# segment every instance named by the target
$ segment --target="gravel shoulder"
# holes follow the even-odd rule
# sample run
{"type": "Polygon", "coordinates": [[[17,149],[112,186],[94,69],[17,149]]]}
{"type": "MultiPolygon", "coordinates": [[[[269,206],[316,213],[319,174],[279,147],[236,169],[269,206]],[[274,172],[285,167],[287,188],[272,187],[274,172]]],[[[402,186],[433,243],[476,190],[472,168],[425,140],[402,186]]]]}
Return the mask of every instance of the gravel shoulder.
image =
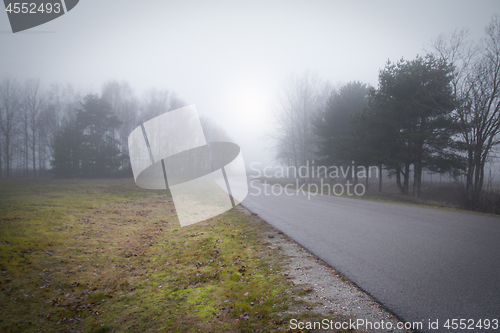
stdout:
{"type": "MultiPolygon", "coordinates": [[[[263,231],[262,235],[270,247],[279,249],[283,255],[285,265],[282,270],[282,274],[286,275],[292,282],[305,290],[311,291],[300,297],[308,304],[309,309],[322,315],[326,320],[334,316],[353,320],[362,319],[366,322],[377,323],[391,323],[394,329],[362,329],[356,331],[383,332],[412,332],[408,330],[396,330],[398,320],[394,315],[386,310],[369,295],[348,280],[333,268],[315,256],[282,232],[271,226],[271,231],[263,231]]],[[[256,215],[240,205],[236,208],[247,215],[256,215]]],[[[329,330],[311,330],[311,332],[325,332],[329,330]]]]}

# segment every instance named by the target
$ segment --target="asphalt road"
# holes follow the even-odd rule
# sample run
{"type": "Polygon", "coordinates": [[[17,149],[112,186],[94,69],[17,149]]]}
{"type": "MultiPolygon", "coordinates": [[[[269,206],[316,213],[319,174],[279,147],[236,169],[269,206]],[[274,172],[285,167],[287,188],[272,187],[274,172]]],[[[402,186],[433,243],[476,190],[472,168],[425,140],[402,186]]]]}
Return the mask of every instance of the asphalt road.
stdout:
{"type": "MultiPolygon", "coordinates": [[[[476,324],[479,319],[500,319],[500,218],[404,205],[384,203],[341,197],[319,195],[308,198],[306,193],[288,189],[288,195],[271,195],[271,186],[253,182],[243,205],[286,234],[341,273],[372,296],[402,320],[423,323],[424,332],[450,332],[454,330],[443,328],[447,319],[473,319],[476,324]],[[439,330],[428,330],[429,321],[438,322],[439,330]]],[[[462,331],[472,332],[485,331],[475,328],[462,331]]]]}

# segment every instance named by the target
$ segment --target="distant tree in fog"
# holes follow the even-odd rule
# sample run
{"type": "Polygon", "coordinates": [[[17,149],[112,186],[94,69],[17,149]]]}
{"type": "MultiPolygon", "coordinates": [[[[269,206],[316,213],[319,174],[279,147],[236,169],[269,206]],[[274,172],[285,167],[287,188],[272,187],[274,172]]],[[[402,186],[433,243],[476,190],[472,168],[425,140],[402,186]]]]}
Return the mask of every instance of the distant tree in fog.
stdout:
{"type": "Polygon", "coordinates": [[[173,93],[167,90],[160,90],[152,88],[145,92],[142,102],[141,100],[139,123],[142,123],[166,112],[174,110],[183,106],[186,104],[173,93]]]}
{"type": "Polygon", "coordinates": [[[332,91],[323,109],[318,114],[314,121],[315,131],[318,137],[318,156],[324,164],[335,165],[351,165],[352,160],[359,161],[363,157],[356,153],[358,146],[353,144],[354,140],[354,134],[352,130],[351,121],[352,117],[362,112],[367,107],[370,87],[360,82],[350,82],[337,89],[332,91]]]}
{"type": "Polygon", "coordinates": [[[275,125],[274,132],[269,135],[272,141],[276,159],[281,162],[287,165],[298,167],[305,165],[307,161],[313,159],[314,155],[316,139],[313,130],[312,120],[322,107],[325,100],[324,92],[322,83],[317,75],[306,72],[301,76],[292,75],[283,81],[277,96],[278,105],[273,113],[273,120],[275,125]]]}
{"type": "Polygon", "coordinates": [[[382,122],[383,131],[392,130],[391,150],[389,158],[397,176],[397,183],[402,193],[408,193],[410,165],[413,165],[413,197],[418,198],[420,194],[422,170],[426,167],[437,171],[450,170],[460,168],[460,162],[454,153],[454,143],[452,138],[456,131],[451,114],[455,107],[451,84],[451,75],[452,67],[444,61],[431,56],[417,58],[410,61],[402,59],[396,63],[388,62],[379,75],[379,87],[374,97],[377,102],[374,112],[382,122]],[[404,183],[400,183],[400,175],[403,175],[404,183]]]}
{"type": "Polygon", "coordinates": [[[416,199],[419,195],[421,186],[421,175],[424,168],[439,172],[448,172],[461,169],[461,158],[454,153],[456,146],[451,136],[457,132],[450,115],[455,106],[451,88],[450,66],[444,61],[428,56],[408,61],[403,59],[395,63],[388,62],[385,67],[379,74],[379,86],[376,91],[359,82],[350,82],[332,93],[324,109],[314,123],[319,140],[318,156],[325,163],[341,164],[367,167],[374,164],[385,167],[396,174],[396,182],[402,193],[407,194],[409,187],[410,168],[413,164],[414,178],[413,194],[416,199]]]}
{"type": "MultiPolygon", "coordinates": [[[[23,176],[42,176],[48,164],[52,165],[54,174],[64,177],[98,177],[115,175],[118,170],[121,175],[130,174],[130,163],[128,159],[128,136],[132,130],[143,122],[169,111],[180,108],[186,104],[172,92],[153,88],[147,91],[143,99],[138,99],[129,84],[125,81],[109,80],[103,86],[101,99],[96,95],[88,95],[82,98],[81,93],[69,83],[64,84],[54,83],[47,88],[43,87],[39,79],[28,79],[21,84],[14,78],[4,76],[0,81],[0,177],[23,176]]],[[[209,136],[219,140],[224,138],[223,131],[206,119],[206,130],[209,136]]]]}
{"type": "Polygon", "coordinates": [[[460,130],[458,134],[467,158],[466,187],[467,206],[472,209],[476,209],[481,200],[483,189],[485,164],[491,156],[493,151],[500,143],[500,17],[495,15],[485,30],[485,36],[479,43],[475,44],[467,40],[467,30],[456,31],[448,35],[440,35],[432,44],[433,52],[439,57],[454,65],[453,78],[453,92],[458,104],[453,116],[460,130]]]}
{"type": "MultiPolygon", "coordinates": [[[[25,168],[25,176],[29,175],[28,168],[29,162],[31,162],[34,177],[37,177],[37,151],[39,156],[42,150],[38,149],[42,142],[39,142],[40,137],[40,133],[43,129],[44,124],[41,116],[45,107],[46,99],[45,93],[42,89],[39,79],[29,79],[25,81],[21,94],[22,96],[21,108],[22,112],[21,117],[21,125],[24,144],[25,168]]],[[[39,170],[41,170],[43,166],[39,165],[39,170]]]]}
{"type": "Polygon", "coordinates": [[[95,95],[90,94],[85,97],[81,107],[77,110],[76,121],[69,121],[61,130],[54,143],[54,158],[51,162],[53,167],[53,172],[57,176],[108,177],[117,173],[126,156],[120,152],[119,143],[114,134],[121,124],[120,120],[112,112],[111,105],[105,100],[95,95]]]}
{"type": "MultiPolygon", "coordinates": [[[[121,120],[122,124],[116,131],[118,141],[120,142],[120,149],[124,154],[128,155],[128,136],[135,127],[139,125],[138,119],[139,115],[139,103],[127,81],[119,82],[115,80],[111,80],[104,84],[102,90],[102,98],[110,104],[113,114],[121,120]]],[[[126,160],[127,167],[130,168],[130,163],[126,160]]]]}
{"type": "Polygon", "coordinates": [[[76,120],[76,111],[82,98],[79,91],[78,91],[69,83],[62,85],[58,83],[53,83],[47,91],[47,103],[42,116],[44,124],[44,137],[46,144],[45,148],[47,153],[46,159],[50,160],[53,157],[54,153],[53,149],[56,136],[60,133],[62,127],[69,122],[76,120]]]}
{"type": "Polygon", "coordinates": [[[80,177],[81,141],[81,136],[75,122],[65,119],[54,138],[52,146],[52,158],[50,162],[52,169],[50,170],[53,175],[59,178],[80,177]]]}
{"type": "Polygon", "coordinates": [[[17,127],[17,116],[20,110],[20,93],[19,85],[16,80],[10,77],[4,77],[0,82],[0,125],[1,145],[2,151],[0,151],[0,174],[2,168],[5,167],[6,177],[11,177],[12,153],[12,149],[14,144],[17,127]]]}
{"type": "Polygon", "coordinates": [[[217,125],[214,121],[207,117],[201,116],[200,119],[203,130],[205,137],[207,143],[214,142],[227,142],[232,140],[230,138],[224,129],[217,125]]]}

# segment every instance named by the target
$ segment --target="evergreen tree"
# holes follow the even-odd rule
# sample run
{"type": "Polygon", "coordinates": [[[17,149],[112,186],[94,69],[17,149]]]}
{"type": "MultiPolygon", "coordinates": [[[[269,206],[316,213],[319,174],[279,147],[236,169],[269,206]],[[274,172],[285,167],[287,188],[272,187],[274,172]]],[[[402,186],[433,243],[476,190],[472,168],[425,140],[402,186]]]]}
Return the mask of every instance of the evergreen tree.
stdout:
{"type": "Polygon", "coordinates": [[[390,136],[389,165],[395,171],[399,188],[404,193],[408,193],[410,165],[413,165],[414,176],[413,183],[413,197],[418,198],[420,193],[422,172],[424,168],[439,172],[450,172],[461,167],[461,160],[455,153],[455,143],[452,139],[457,130],[451,115],[456,106],[453,97],[451,85],[451,79],[452,67],[444,61],[435,59],[433,56],[419,57],[411,61],[400,60],[397,64],[389,62],[379,76],[379,89],[374,97],[375,115],[382,120],[382,132],[390,136]],[[404,183],[399,182],[401,174],[404,179],[404,183]]]}
{"type": "Polygon", "coordinates": [[[65,125],[55,139],[54,146],[54,157],[51,162],[54,174],[60,177],[108,177],[117,172],[127,157],[119,151],[119,142],[115,137],[115,132],[119,127],[121,123],[117,117],[113,115],[111,107],[108,102],[96,95],[90,94],[85,97],[80,108],[76,110],[76,120],[65,125]]]}
{"type": "Polygon", "coordinates": [[[53,158],[50,163],[52,167],[51,171],[56,177],[65,178],[78,177],[80,174],[80,164],[81,142],[81,134],[77,129],[74,122],[66,121],[54,138],[53,147],[53,158]]]}
{"type": "Polygon", "coordinates": [[[334,90],[326,103],[326,107],[314,121],[315,131],[319,139],[317,156],[319,157],[318,164],[329,166],[336,165],[347,165],[351,166],[352,160],[357,165],[361,165],[368,166],[370,152],[365,151],[362,147],[358,139],[351,126],[351,119],[359,114],[367,107],[370,87],[360,82],[349,82],[338,90],[334,90]]]}

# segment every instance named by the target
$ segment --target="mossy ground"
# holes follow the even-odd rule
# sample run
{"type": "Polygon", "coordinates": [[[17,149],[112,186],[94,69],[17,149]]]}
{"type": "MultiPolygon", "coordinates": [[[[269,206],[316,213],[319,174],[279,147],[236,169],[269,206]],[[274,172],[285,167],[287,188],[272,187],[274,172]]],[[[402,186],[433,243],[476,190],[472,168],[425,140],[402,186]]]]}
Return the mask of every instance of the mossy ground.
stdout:
{"type": "MultiPolygon", "coordinates": [[[[0,181],[0,331],[7,332],[254,332],[286,331],[291,314],[288,310],[295,305],[303,288],[294,285],[280,272],[284,258],[278,249],[271,249],[259,233],[272,228],[256,217],[246,215],[233,209],[215,218],[186,227],[179,227],[171,198],[163,191],[142,190],[130,179],[109,180],[0,181]]],[[[292,317],[314,319],[320,316],[305,309],[292,317]]]]}

